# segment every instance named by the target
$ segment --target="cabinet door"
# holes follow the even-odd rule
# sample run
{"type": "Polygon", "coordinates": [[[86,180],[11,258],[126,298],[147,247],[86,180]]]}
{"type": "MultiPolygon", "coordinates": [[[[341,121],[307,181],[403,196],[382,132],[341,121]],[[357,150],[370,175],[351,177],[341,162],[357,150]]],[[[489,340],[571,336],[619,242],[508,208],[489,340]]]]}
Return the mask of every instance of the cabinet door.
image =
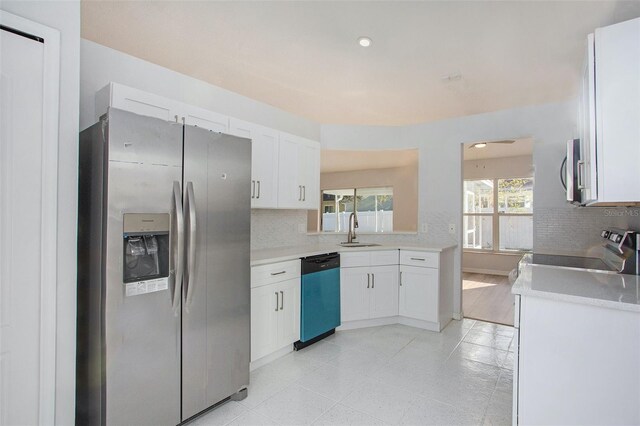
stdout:
{"type": "Polygon", "coordinates": [[[183,117],[186,125],[191,125],[216,132],[227,133],[229,126],[229,117],[212,111],[186,104],[181,104],[181,117],[183,117]]]}
{"type": "Polygon", "coordinates": [[[278,208],[302,208],[302,185],[299,181],[299,149],[300,145],[297,140],[297,137],[281,132],[279,144],[278,193],[278,208]]]}
{"type": "Polygon", "coordinates": [[[277,349],[279,306],[279,289],[278,284],[273,284],[251,289],[251,360],[254,361],[276,350],[277,349]]]}
{"type": "Polygon", "coordinates": [[[96,94],[96,112],[97,118],[106,113],[109,106],[141,115],[157,118],[167,121],[173,121],[180,120],[180,103],[173,100],[115,83],[111,83],[96,94]]]}
{"type": "Polygon", "coordinates": [[[439,300],[438,296],[439,274],[439,269],[415,267],[400,265],[399,315],[403,316],[433,322],[438,322],[438,306],[439,300]]]}
{"type": "Polygon", "coordinates": [[[299,340],[300,332],[300,279],[296,278],[278,283],[278,289],[280,297],[280,302],[278,314],[278,336],[277,349],[299,340]]]}
{"type": "Polygon", "coordinates": [[[587,48],[583,73],[580,108],[580,134],[581,154],[584,168],[581,178],[584,186],[583,193],[583,201],[588,202],[597,200],[596,148],[595,111],[595,64],[594,39],[593,34],[589,34],[587,41],[587,48]]]}
{"type": "Polygon", "coordinates": [[[279,136],[277,131],[269,128],[233,118],[230,118],[229,132],[234,135],[251,139],[252,141],[252,175],[251,204],[252,208],[277,208],[277,202],[278,178],[279,136]]]}
{"type": "Polygon", "coordinates": [[[369,268],[357,267],[359,268],[341,268],[341,318],[343,322],[357,320],[368,319],[370,315],[370,294],[371,292],[369,276],[369,268]]]}
{"type": "Polygon", "coordinates": [[[398,315],[398,265],[392,266],[379,266],[370,268],[371,275],[371,289],[370,318],[378,318],[398,315]]]}
{"type": "Polygon", "coordinates": [[[299,181],[303,188],[302,200],[303,208],[308,209],[318,209],[320,201],[320,187],[319,183],[320,171],[320,150],[319,146],[316,142],[304,140],[299,148],[299,157],[300,161],[299,174],[299,181]]]}

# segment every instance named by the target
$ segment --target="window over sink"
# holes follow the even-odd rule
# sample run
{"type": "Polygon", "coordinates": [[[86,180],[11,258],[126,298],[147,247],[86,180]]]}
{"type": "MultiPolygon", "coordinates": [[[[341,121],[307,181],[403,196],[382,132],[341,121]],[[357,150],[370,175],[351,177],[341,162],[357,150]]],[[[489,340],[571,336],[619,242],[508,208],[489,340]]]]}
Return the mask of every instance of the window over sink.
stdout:
{"type": "Polygon", "coordinates": [[[389,187],[373,188],[324,189],[321,195],[321,232],[347,232],[349,227],[349,218],[352,212],[356,211],[359,225],[358,232],[393,232],[393,188],[389,187]]]}

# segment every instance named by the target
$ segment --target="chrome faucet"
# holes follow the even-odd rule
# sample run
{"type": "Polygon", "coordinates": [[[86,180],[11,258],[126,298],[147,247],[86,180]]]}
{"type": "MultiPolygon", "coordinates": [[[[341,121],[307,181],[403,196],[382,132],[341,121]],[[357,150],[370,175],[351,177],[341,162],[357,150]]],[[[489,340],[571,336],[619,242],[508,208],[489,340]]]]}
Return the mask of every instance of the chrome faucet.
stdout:
{"type": "Polygon", "coordinates": [[[349,217],[349,224],[348,239],[347,243],[352,243],[356,238],[356,236],[355,229],[358,228],[358,224],[357,217],[355,212],[352,212],[349,217]]]}

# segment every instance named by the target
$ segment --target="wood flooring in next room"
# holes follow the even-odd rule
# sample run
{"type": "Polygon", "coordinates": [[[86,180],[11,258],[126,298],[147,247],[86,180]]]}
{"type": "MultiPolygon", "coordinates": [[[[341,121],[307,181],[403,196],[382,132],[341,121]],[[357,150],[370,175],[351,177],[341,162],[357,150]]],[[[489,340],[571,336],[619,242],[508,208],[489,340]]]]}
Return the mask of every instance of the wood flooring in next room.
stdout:
{"type": "Polygon", "coordinates": [[[473,273],[463,273],[463,311],[465,317],[480,320],[513,326],[514,316],[514,296],[511,292],[511,286],[506,276],[493,275],[473,273]]]}

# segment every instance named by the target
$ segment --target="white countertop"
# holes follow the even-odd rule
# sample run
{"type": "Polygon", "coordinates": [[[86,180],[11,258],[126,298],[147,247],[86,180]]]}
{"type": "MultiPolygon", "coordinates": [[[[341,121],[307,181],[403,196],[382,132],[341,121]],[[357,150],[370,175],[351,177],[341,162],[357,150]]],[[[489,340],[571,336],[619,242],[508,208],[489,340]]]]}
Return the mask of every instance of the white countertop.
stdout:
{"type": "Polygon", "coordinates": [[[400,243],[396,244],[390,243],[386,243],[378,246],[360,247],[343,247],[334,243],[325,243],[321,244],[316,244],[257,250],[251,251],[251,266],[281,262],[325,253],[336,252],[344,253],[358,251],[391,250],[399,250],[397,249],[431,252],[440,252],[455,248],[457,244],[433,244],[423,245],[407,243],[400,243]]]}
{"type": "Polygon", "coordinates": [[[519,275],[512,288],[512,293],[524,296],[532,296],[575,303],[591,305],[627,311],[640,312],[640,276],[609,273],[585,270],[571,269],[553,266],[525,264],[522,268],[519,275]]]}

